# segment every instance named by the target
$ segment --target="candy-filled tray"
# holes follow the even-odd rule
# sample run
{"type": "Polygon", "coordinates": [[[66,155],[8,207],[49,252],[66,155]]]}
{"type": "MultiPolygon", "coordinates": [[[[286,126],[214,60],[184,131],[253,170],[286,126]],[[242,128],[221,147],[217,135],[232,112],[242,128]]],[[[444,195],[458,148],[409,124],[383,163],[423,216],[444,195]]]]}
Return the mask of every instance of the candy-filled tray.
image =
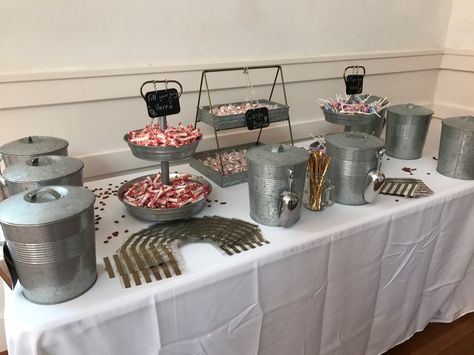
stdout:
{"type": "Polygon", "coordinates": [[[214,128],[214,117],[216,126],[215,127],[216,130],[222,130],[243,127],[247,126],[246,119],[246,110],[256,108],[267,107],[269,112],[269,122],[275,122],[288,120],[289,114],[289,106],[264,99],[258,99],[257,104],[246,102],[240,102],[216,105],[212,106],[212,114],[209,106],[203,106],[198,109],[198,119],[214,128]]]}
{"type": "Polygon", "coordinates": [[[221,150],[216,149],[197,153],[192,156],[189,160],[190,166],[201,173],[208,178],[221,187],[227,187],[247,182],[248,180],[245,158],[245,151],[256,146],[256,143],[247,143],[249,144],[238,145],[220,149],[221,150]],[[219,158],[220,153],[223,160],[224,171],[223,173],[219,158]]]}
{"type": "Polygon", "coordinates": [[[149,221],[162,222],[188,218],[197,213],[205,206],[207,196],[213,191],[211,185],[204,179],[198,176],[174,173],[176,174],[170,174],[171,185],[160,185],[161,180],[154,174],[139,177],[127,182],[118,189],[117,196],[131,214],[140,219],[149,221]],[[135,197],[126,196],[133,187],[138,192],[146,191],[147,192],[135,197]],[[155,196],[150,194],[146,189],[154,189],[155,196]],[[186,184],[187,187],[183,189],[176,184],[186,184]],[[181,196],[185,196],[187,200],[183,201],[181,196]],[[165,206],[157,207],[161,204],[165,204],[165,206]],[[187,192],[184,190],[192,190],[196,190],[187,192]],[[139,203],[145,200],[145,204],[139,203]],[[169,193],[173,196],[168,197],[169,193]],[[145,187],[143,190],[141,186],[145,187]]]}

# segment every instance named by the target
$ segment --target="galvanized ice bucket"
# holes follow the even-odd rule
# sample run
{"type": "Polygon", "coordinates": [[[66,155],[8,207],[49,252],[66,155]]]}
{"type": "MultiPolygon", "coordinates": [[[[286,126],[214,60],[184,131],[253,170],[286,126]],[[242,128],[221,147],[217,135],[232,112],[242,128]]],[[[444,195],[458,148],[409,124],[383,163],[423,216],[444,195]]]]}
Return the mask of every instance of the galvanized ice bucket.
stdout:
{"type": "Polygon", "coordinates": [[[470,180],[474,179],[474,116],[465,116],[461,117],[453,117],[442,120],[442,129],[439,149],[437,169],[438,172],[449,177],[460,179],[470,180]]]}
{"type": "Polygon", "coordinates": [[[280,226],[280,210],[281,194],[289,189],[289,174],[293,172],[292,192],[296,193],[300,201],[293,213],[297,214],[297,221],[301,209],[307,162],[310,156],[305,150],[287,145],[266,145],[253,148],[247,151],[245,156],[247,161],[249,194],[250,204],[250,216],[259,223],[271,226],[280,226]]]}
{"type": "Polygon", "coordinates": [[[433,111],[417,105],[411,104],[405,104],[393,106],[387,109],[387,119],[385,141],[385,146],[387,155],[400,159],[416,159],[421,158],[433,111]]]}
{"type": "Polygon", "coordinates": [[[97,276],[95,246],[94,205],[95,197],[93,193],[85,188],[74,186],[50,186],[33,189],[13,196],[0,203],[0,221],[6,241],[7,247],[26,298],[35,303],[46,304],[52,304],[66,301],[80,295],[93,285],[97,276]]]}
{"type": "Polygon", "coordinates": [[[343,132],[327,136],[326,152],[332,159],[327,173],[335,188],[335,202],[348,205],[359,205],[368,203],[364,197],[364,193],[368,184],[368,177],[369,173],[377,170],[378,155],[383,149],[384,143],[381,139],[369,134],[358,132],[343,132]]]}

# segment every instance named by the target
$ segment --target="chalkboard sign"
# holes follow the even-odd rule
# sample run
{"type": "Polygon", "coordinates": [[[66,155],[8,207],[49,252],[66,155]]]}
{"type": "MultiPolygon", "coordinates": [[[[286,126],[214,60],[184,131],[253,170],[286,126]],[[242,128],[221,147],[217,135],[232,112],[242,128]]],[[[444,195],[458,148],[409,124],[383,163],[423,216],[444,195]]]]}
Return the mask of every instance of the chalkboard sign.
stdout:
{"type": "Polygon", "coordinates": [[[354,74],[356,75],[349,75],[345,78],[346,90],[346,94],[351,95],[357,94],[361,94],[363,91],[363,83],[364,75],[354,74]]]}
{"type": "Polygon", "coordinates": [[[180,108],[178,91],[173,88],[168,89],[148,92],[144,95],[147,106],[148,115],[152,118],[180,113],[180,108]]]}
{"type": "Polygon", "coordinates": [[[268,127],[270,122],[269,121],[269,115],[268,108],[264,107],[259,108],[246,110],[246,118],[247,126],[248,130],[252,130],[257,129],[268,127]]]}

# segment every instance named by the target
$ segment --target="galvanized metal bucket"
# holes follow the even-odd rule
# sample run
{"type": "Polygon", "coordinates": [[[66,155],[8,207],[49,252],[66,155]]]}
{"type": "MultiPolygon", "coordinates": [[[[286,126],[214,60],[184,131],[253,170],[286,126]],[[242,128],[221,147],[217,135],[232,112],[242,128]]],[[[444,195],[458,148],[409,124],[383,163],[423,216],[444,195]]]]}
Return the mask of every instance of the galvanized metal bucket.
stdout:
{"type": "Polygon", "coordinates": [[[460,117],[453,117],[442,120],[442,127],[438,158],[437,171],[446,176],[458,179],[470,180],[474,179],[474,116],[464,116],[460,117]]]}
{"type": "Polygon", "coordinates": [[[335,187],[335,202],[348,205],[359,205],[368,203],[364,198],[364,192],[367,186],[367,177],[370,171],[376,171],[379,152],[383,149],[384,143],[381,139],[369,134],[358,132],[343,132],[333,135],[329,135],[326,140],[326,152],[332,159],[327,174],[335,187]]]}
{"type": "Polygon", "coordinates": [[[73,186],[51,186],[37,188],[11,197],[0,203],[0,221],[7,245],[26,298],[35,303],[46,304],[53,304],[66,301],[80,295],[90,288],[95,282],[97,275],[96,265],[94,215],[93,209],[95,198],[94,194],[85,188],[73,186]]]}
{"type": "Polygon", "coordinates": [[[266,145],[253,148],[247,151],[246,156],[248,171],[248,179],[250,206],[250,216],[259,223],[270,226],[280,226],[280,210],[281,194],[286,191],[289,191],[289,173],[293,172],[292,190],[298,197],[300,202],[297,206],[293,213],[297,215],[295,222],[299,219],[305,180],[306,168],[309,155],[305,150],[287,145],[266,145]]]}
{"type": "Polygon", "coordinates": [[[410,104],[395,105],[387,109],[387,119],[385,141],[386,154],[399,159],[417,159],[421,157],[426,138],[433,113],[433,111],[417,105],[409,103],[410,104]]]}

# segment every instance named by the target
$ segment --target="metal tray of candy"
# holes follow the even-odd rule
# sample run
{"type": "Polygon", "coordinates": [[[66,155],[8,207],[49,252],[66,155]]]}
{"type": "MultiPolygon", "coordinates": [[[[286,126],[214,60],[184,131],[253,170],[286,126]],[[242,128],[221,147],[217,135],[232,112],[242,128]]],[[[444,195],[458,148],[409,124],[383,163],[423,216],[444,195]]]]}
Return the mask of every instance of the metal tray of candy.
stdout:
{"type": "MultiPolygon", "coordinates": [[[[138,218],[143,220],[157,222],[165,222],[189,218],[195,214],[199,213],[202,210],[206,203],[206,199],[212,191],[212,186],[207,180],[201,177],[193,175],[190,175],[190,180],[197,182],[207,187],[207,193],[202,196],[199,200],[190,203],[178,208],[153,208],[133,206],[124,200],[124,194],[132,185],[149,177],[153,177],[157,174],[149,174],[129,181],[121,186],[118,190],[117,195],[119,199],[126,207],[129,213],[138,218]]],[[[176,177],[190,174],[179,174],[170,174],[170,180],[176,177]]]]}
{"type": "MultiPolygon", "coordinates": [[[[339,113],[327,111],[326,109],[322,108],[323,113],[326,121],[336,124],[344,125],[351,128],[352,131],[362,132],[379,136],[385,124],[385,113],[386,109],[384,108],[377,112],[379,114],[345,113],[339,113]]],[[[371,95],[366,101],[368,104],[376,102],[378,100],[382,100],[382,98],[377,96],[371,95]]],[[[367,98],[368,95],[356,95],[363,100],[367,98]]],[[[388,99],[383,102],[384,106],[388,105],[388,99]]]]}
{"type": "MultiPolygon", "coordinates": [[[[237,114],[221,115],[214,115],[216,125],[215,130],[223,130],[248,126],[247,125],[246,120],[246,116],[245,111],[237,114]]],[[[266,106],[270,106],[269,111],[269,122],[275,122],[288,120],[289,116],[289,106],[264,99],[257,100],[258,106],[253,108],[261,107],[262,105],[266,106]]],[[[198,120],[204,122],[214,128],[213,116],[210,111],[209,106],[201,106],[198,111],[198,120]]],[[[214,104],[213,109],[217,109],[220,107],[233,105],[236,106],[244,106],[250,102],[235,102],[235,103],[215,105],[214,104]]]]}
{"type": "Polygon", "coordinates": [[[226,187],[248,182],[247,170],[228,174],[223,174],[215,170],[208,165],[204,164],[205,159],[213,156],[217,158],[219,153],[224,154],[245,150],[255,147],[258,144],[254,143],[243,144],[224,148],[205,151],[194,154],[189,160],[190,166],[221,187],[226,187]]]}
{"type": "MultiPolygon", "coordinates": [[[[127,143],[133,155],[138,158],[143,160],[156,161],[175,161],[185,159],[193,155],[196,150],[199,143],[202,138],[202,135],[197,141],[187,144],[185,144],[179,147],[170,146],[168,147],[152,146],[148,146],[135,144],[130,142],[128,138],[128,132],[122,137],[127,143]]],[[[133,132],[137,132],[141,130],[136,130],[133,132]]]]}

